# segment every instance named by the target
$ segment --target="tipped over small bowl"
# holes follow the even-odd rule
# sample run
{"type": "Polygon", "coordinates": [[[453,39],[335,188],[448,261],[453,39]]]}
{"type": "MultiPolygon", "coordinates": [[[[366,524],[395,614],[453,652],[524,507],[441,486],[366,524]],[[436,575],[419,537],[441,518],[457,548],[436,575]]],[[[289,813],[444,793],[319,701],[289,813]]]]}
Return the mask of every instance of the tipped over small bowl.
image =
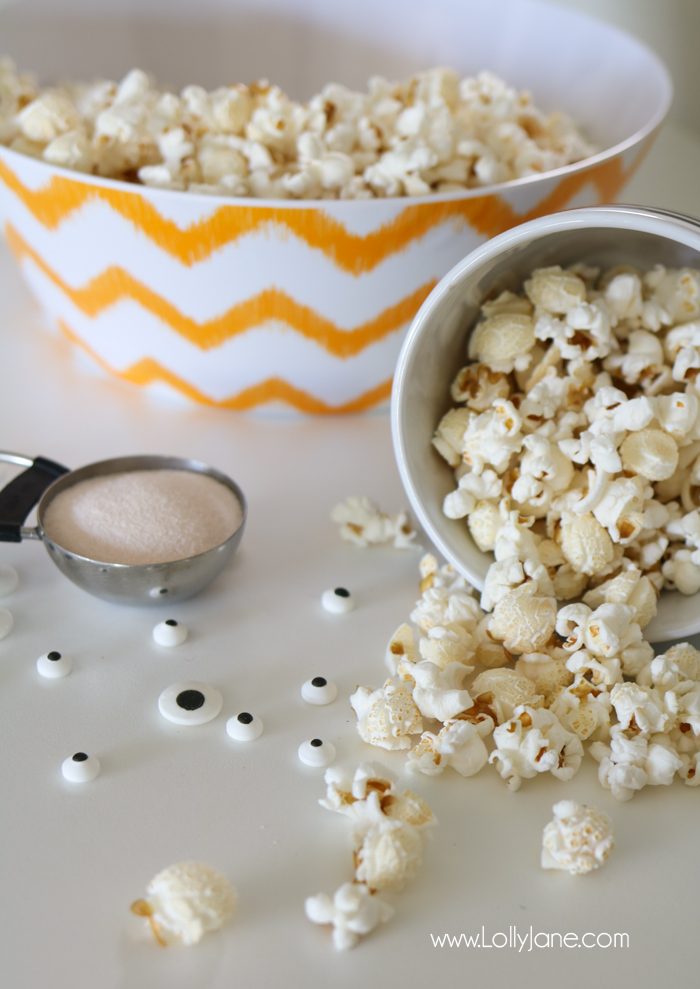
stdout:
{"type": "MultiPolygon", "coordinates": [[[[484,300],[506,289],[517,291],[535,268],[553,265],[565,266],[578,262],[606,268],[625,263],[646,270],[658,263],[670,267],[700,267],[700,221],[671,212],[632,206],[606,206],[573,210],[537,219],[508,231],[472,252],[449,272],[422,305],[407,336],[397,366],[392,397],[392,428],[395,454],[404,487],[415,514],[436,548],[479,590],[494,556],[477,548],[464,521],[449,519],[443,512],[443,499],[454,487],[454,472],[433,448],[432,437],[441,416],[453,406],[449,387],[457,372],[466,362],[467,342],[484,300]]],[[[660,597],[657,615],[645,630],[645,637],[654,642],[685,638],[700,632],[700,596],[665,590],[660,597]]]]}

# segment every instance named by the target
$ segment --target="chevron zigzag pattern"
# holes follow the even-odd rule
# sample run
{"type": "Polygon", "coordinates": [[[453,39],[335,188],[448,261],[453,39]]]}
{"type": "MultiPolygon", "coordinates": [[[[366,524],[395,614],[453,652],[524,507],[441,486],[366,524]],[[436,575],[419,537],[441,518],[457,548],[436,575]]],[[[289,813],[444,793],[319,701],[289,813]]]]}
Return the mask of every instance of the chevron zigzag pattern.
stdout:
{"type": "Polygon", "coordinates": [[[187,399],[208,406],[237,411],[244,411],[279,402],[305,414],[346,414],[363,412],[388,400],[391,394],[392,382],[391,377],[347,402],[337,405],[330,404],[280,378],[269,378],[223,399],[214,399],[169,370],[154,358],[145,358],[124,369],[118,369],[109,364],[62,320],[57,324],[62,334],[109,374],[139,386],[146,387],[155,383],[165,384],[187,399]]]}
{"type": "Polygon", "coordinates": [[[131,299],[153,314],[176,333],[203,350],[213,349],[232,337],[240,335],[268,321],[279,321],[342,360],[353,356],[408,323],[436,283],[432,280],[362,325],[345,330],[307,306],[301,305],[285,293],[271,288],[232,307],[220,316],[200,323],[184,314],[167,300],[121,267],[111,267],[83,287],[75,288],[67,284],[29,244],[9,222],[5,228],[6,241],[19,261],[27,257],[86,315],[92,317],[125,299],[131,299]]]}
{"type": "Polygon", "coordinates": [[[437,276],[477,242],[522,222],[579,202],[611,200],[635,171],[653,142],[653,135],[624,160],[622,155],[549,181],[540,201],[532,202],[538,186],[517,187],[506,192],[444,201],[358,205],[352,230],[339,219],[352,204],[320,206],[216,205],[187,204],[187,194],[167,200],[176,222],[158,208],[159,196],[145,187],[129,188],[51,173],[45,185],[34,162],[25,173],[0,154],[0,183],[10,195],[5,232],[10,247],[25,266],[33,290],[66,337],[108,372],[143,388],[162,384],[193,402],[242,411],[277,402],[309,414],[361,412],[389,399],[392,372],[403,330],[434,286],[437,276]],[[92,247],[103,228],[108,215],[114,236],[96,258],[92,247]],[[272,244],[278,252],[266,278],[259,278],[272,244]],[[274,283],[280,264],[286,274],[284,289],[274,283]],[[235,276],[243,258],[249,275],[235,276]],[[146,243],[150,262],[139,266],[146,243]],[[285,363],[280,357],[279,340],[284,340],[285,363]],[[255,285],[249,285],[251,269],[256,272],[255,285]],[[66,265],[60,243],[67,242],[66,265]],[[80,226],[68,222],[80,213],[80,226]],[[242,364],[231,354],[247,355],[242,364]],[[201,361],[214,360],[209,371],[201,361]]]}
{"type": "Polygon", "coordinates": [[[653,134],[641,148],[631,165],[626,170],[620,156],[566,176],[557,183],[554,189],[531,209],[519,215],[504,198],[494,194],[434,203],[417,203],[406,207],[394,220],[365,235],[352,234],[338,221],[320,209],[252,206],[221,206],[211,216],[184,229],[161,215],[136,186],[133,192],[54,175],[46,186],[36,189],[28,188],[4,161],[0,160],[0,180],[44,226],[54,228],[90,200],[100,199],[128,220],[159,246],[188,267],[205,259],[223,246],[259,229],[272,225],[285,228],[312,248],[320,250],[340,268],[356,276],[369,271],[438,224],[449,220],[468,225],[482,236],[491,237],[521,222],[564,208],[584,186],[592,182],[598,190],[601,202],[612,200],[638,167],[652,142],[653,134]]]}

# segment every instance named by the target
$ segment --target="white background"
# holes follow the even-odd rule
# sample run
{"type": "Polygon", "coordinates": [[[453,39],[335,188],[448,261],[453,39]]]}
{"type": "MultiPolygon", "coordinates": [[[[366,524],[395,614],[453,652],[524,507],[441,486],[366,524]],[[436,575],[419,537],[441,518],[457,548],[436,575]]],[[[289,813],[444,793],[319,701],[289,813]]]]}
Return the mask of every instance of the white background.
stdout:
{"type": "MultiPolygon", "coordinates": [[[[401,760],[366,748],[356,737],[347,697],[357,682],[380,682],[384,643],[416,598],[416,556],[384,550],[365,553],[340,543],[327,515],[334,501],[352,492],[371,494],[389,509],[403,504],[385,416],[333,420],[256,419],[202,409],[156,406],[134,389],[87,375],[66,345],[46,333],[4,249],[0,253],[0,437],[7,446],[77,466],[107,456],[139,451],[195,455],[232,474],[251,501],[249,526],[234,566],[205,596],[173,611],[193,632],[186,646],[167,653],[150,643],[151,627],[167,613],[120,609],[91,599],[61,578],[38,543],[2,548],[0,556],[20,569],[22,587],[10,601],[17,627],[0,645],[0,986],[16,989],[216,989],[259,987],[509,985],[554,987],[692,985],[696,984],[697,791],[678,784],[668,790],[648,790],[622,806],[599,788],[590,762],[569,786],[537,779],[512,796],[492,770],[468,782],[453,776],[411,781],[434,807],[440,822],[426,853],[424,870],[405,893],[395,897],[395,920],[352,953],[336,956],[325,933],[303,919],[303,898],[349,877],[349,845],[344,823],[316,806],[322,775],[297,764],[296,746],[312,734],[333,740],[346,766],[369,756],[400,770],[401,760]],[[231,877],[241,896],[236,922],[192,951],[155,948],[126,909],[155,871],[175,860],[192,857],[208,861],[231,877]],[[580,880],[539,870],[540,833],[554,801],[565,794],[603,807],[614,819],[618,845],[605,870],[580,880]],[[630,933],[629,951],[555,951],[519,956],[506,951],[435,951],[428,934],[480,930],[492,932],[509,927],[630,933]],[[206,679],[224,690],[223,716],[201,729],[176,729],[159,720],[155,703],[162,687],[182,678],[206,679]],[[84,789],[71,788],[60,779],[60,761],[78,748],[100,756],[104,773],[84,789]],[[266,722],[266,735],[248,747],[237,747],[225,737],[224,718],[240,708],[254,709],[266,722]],[[298,697],[301,681],[318,673],[336,679],[341,693],[332,707],[308,708],[298,697]],[[359,604],[354,614],[335,620],[319,610],[320,591],[341,582],[352,588],[359,604]],[[51,648],[73,654],[75,670],[65,681],[39,681],[34,671],[35,658],[51,648]]],[[[700,148],[679,124],[668,128],[627,194],[629,200],[700,212],[700,148]]]]}

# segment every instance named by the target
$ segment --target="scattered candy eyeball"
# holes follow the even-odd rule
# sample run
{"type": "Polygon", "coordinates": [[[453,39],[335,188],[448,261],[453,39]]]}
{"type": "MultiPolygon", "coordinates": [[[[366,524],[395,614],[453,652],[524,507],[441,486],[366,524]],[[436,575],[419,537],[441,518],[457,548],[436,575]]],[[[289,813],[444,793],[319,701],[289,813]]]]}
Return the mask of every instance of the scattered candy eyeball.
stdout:
{"type": "Polygon", "coordinates": [[[9,634],[13,627],[14,621],[12,613],[7,608],[0,608],[0,639],[4,638],[9,634]]]}
{"type": "Polygon", "coordinates": [[[323,742],[322,739],[316,737],[301,743],[298,749],[298,757],[303,764],[316,768],[321,768],[329,765],[335,760],[336,752],[334,745],[329,742],[323,742]]]}
{"type": "Polygon", "coordinates": [[[336,699],[338,691],[336,684],[321,676],[316,676],[306,681],[302,686],[301,692],[302,697],[307,703],[320,706],[330,704],[336,699]]]}
{"type": "Polygon", "coordinates": [[[159,586],[153,588],[148,592],[150,597],[156,599],[164,596],[168,594],[169,592],[167,587],[159,586]]]}
{"type": "Polygon", "coordinates": [[[208,684],[193,681],[173,684],[164,690],[158,698],[158,707],[161,715],[167,720],[177,725],[190,726],[202,725],[217,717],[223,707],[223,699],[219,690],[208,684]]]}
{"type": "Polygon", "coordinates": [[[185,642],[188,636],[188,628],[174,619],[168,619],[154,626],[153,633],[153,639],[158,645],[166,647],[174,647],[180,645],[185,642]]]}
{"type": "Polygon", "coordinates": [[[226,725],[226,731],[229,737],[237,741],[251,741],[257,739],[263,733],[264,727],[262,720],[250,712],[241,712],[227,720],[226,725]]]}
{"type": "Polygon", "coordinates": [[[71,658],[57,651],[53,650],[44,654],[37,659],[36,666],[38,673],[43,677],[50,679],[64,678],[72,672],[72,662],[71,658]]]}
{"type": "Polygon", "coordinates": [[[65,759],[62,764],[62,775],[68,781],[74,783],[80,783],[89,782],[95,779],[99,774],[101,769],[99,759],[84,752],[77,752],[65,759]]]}
{"type": "Polygon", "coordinates": [[[0,565],[0,597],[8,596],[14,592],[18,586],[19,580],[16,570],[11,565],[0,565]]]}
{"type": "Polygon", "coordinates": [[[194,862],[181,862],[170,866],[157,874],[148,884],[145,898],[137,900],[131,905],[131,910],[135,915],[146,918],[157,942],[162,946],[174,943],[190,946],[198,943],[205,934],[220,929],[232,916],[236,903],[236,894],[234,888],[224,876],[205,864],[194,862]]]}
{"type": "Polygon", "coordinates": [[[324,591],[321,600],[323,608],[330,613],[335,614],[345,614],[353,610],[355,606],[353,598],[349,590],[343,587],[337,587],[324,591]]]}

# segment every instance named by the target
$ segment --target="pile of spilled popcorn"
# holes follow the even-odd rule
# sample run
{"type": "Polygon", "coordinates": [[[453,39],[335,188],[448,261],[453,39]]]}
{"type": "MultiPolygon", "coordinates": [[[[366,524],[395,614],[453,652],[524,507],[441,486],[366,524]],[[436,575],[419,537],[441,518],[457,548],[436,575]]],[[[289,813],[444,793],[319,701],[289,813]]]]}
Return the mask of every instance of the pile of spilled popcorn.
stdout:
{"type": "Polygon", "coordinates": [[[351,697],[360,736],[367,743],[388,750],[405,750],[408,769],[434,776],[450,768],[469,778],[491,763],[512,791],[543,772],[568,782],[580,769],[585,745],[599,764],[599,782],[618,799],[627,800],[647,785],[669,785],[677,775],[691,786],[700,783],[700,652],[686,642],[656,656],[641,634],[647,578],[633,566],[601,585],[599,605],[573,604],[558,608],[554,596],[539,592],[535,580],[528,576],[515,588],[506,590],[491,614],[482,610],[471,586],[448,565],[440,567],[430,554],[420,561],[423,591],[410,616],[414,625],[402,624],[390,639],[385,656],[390,676],[376,689],[360,686],[351,697]]]}
{"type": "Polygon", "coordinates": [[[20,74],[10,60],[0,60],[0,144],[60,167],[159,187],[235,196],[303,199],[411,196],[485,186],[555,169],[590,156],[595,150],[564,113],[543,113],[525,92],[519,92],[491,72],[461,79],[456,72],[443,68],[430,69],[400,83],[377,77],[369,80],[366,92],[356,92],[332,82],[305,103],[295,102],[278,87],[265,82],[222,87],[210,92],[197,85],[186,86],[179,94],[158,89],[146,73],[135,68],[119,82],[103,81],[41,89],[31,76],[20,74]]]}

